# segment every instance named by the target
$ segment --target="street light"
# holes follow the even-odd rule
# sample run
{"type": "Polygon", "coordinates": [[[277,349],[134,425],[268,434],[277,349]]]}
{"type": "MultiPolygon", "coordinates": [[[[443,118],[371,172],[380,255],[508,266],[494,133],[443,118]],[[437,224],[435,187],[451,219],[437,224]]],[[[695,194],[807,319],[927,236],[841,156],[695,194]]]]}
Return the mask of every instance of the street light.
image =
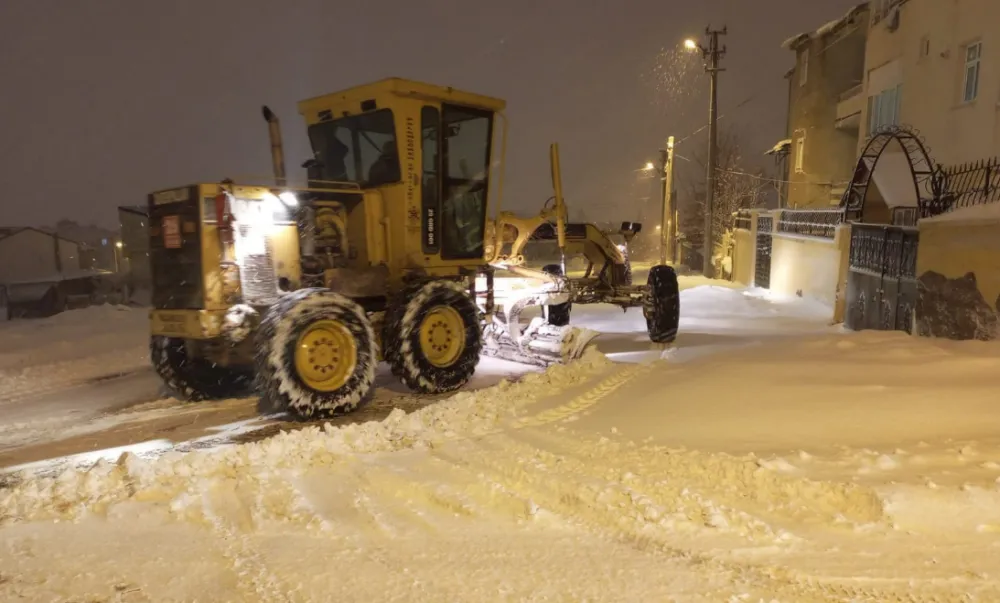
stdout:
{"type": "Polygon", "coordinates": [[[700,45],[693,39],[689,38],[684,40],[683,44],[685,49],[691,51],[698,50],[700,45]]]}
{"type": "Polygon", "coordinates": [[[653,162],[650,161],[645,164],[644,169],[646,171],[653,171],[656,167],[653,162]]]}

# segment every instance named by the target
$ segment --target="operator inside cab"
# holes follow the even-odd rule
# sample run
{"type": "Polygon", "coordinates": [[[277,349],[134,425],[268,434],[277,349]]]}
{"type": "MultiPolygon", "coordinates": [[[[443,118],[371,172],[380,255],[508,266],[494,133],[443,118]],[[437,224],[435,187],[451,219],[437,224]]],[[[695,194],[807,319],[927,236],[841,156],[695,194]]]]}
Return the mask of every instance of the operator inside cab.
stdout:
{"type": "Polygon", "coordinates": [[[395,182],[400,179],[400,168],[398,155],[395,140],[390,140],[383,143],[380,155],[369,169],[367,182],[368,186],[374,187],[395,182]]]}

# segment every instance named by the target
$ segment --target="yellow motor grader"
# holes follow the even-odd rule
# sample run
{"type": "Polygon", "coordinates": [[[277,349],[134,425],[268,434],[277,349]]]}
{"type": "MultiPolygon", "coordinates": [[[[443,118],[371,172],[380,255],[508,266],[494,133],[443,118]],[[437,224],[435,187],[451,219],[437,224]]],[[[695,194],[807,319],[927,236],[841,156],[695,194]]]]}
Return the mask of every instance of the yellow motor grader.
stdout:
{"type": "MultiPolygon", "coordinates": [[[[353,410],[373,393],[377,363],[385,360],[396,377],[416,393],[442,393],[459,389],[474,374],[481,352],[541,365],[577,358],[597,333],[539,318],[523,330],[516,322],[509,328],[495,297],[496,270],[512,270],[528,284],[517,294],[517,304],[556,307],[574,300],[571,282],[557,273],[527,269],[503,254],[504,215],[489,234],[489,196],[499,207],[506,136],[503,100],[419,82],[392,78],[299,102],[314,156],[305,163],[305,186],[288,186],[278,118],[265,107],[273,159],[274,181],[199,183],[149,194],[150,254],[152,273],[151,362],[169,390],[178,397],[197,400],[258,392],[261,412],[287,412],[298,418],[316,418],[353,410]]],[[[645,298],[646,314],[676,330],[676,276],[672,287],[645,298]]],[[[564,250],[567,240],[556,146],[552,147],[554,196],[554,235],[564,250]]]]}

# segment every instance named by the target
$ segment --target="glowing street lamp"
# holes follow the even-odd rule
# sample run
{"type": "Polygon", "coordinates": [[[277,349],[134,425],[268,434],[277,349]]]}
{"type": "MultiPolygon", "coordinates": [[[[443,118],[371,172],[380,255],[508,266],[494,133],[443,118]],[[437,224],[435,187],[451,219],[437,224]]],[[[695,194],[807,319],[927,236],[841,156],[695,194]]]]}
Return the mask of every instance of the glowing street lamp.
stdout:
{"type": "Polygon", "coordinates": [[[685,49],[691,51],[698,50],[699,46],[697,42],[693,39],[689,38],[684,40],[683,44],[685,49]]]}
{"type": "Polygon", "coordinates": [[[650,161],[645,164],[644,169],[646,171],[652,171],[656,168],[655,167],[654,163],[650,161]]]}

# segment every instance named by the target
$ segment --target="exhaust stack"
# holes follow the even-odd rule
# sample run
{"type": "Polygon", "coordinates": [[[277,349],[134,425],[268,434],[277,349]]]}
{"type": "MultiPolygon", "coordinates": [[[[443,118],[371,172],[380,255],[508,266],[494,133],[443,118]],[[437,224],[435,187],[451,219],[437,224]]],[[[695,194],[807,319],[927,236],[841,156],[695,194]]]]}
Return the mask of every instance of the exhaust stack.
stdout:
{"type": "Polygon", "coordinates": [[[283,146],[279,119],[267,106],[263,106],[262,111],[263,117],[267,121],[271,148],[272,166],[277,186],[282,187],[286,185],[286,177],[285,164],[283,152],[283,146]]]}

